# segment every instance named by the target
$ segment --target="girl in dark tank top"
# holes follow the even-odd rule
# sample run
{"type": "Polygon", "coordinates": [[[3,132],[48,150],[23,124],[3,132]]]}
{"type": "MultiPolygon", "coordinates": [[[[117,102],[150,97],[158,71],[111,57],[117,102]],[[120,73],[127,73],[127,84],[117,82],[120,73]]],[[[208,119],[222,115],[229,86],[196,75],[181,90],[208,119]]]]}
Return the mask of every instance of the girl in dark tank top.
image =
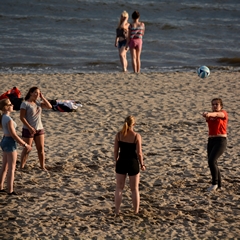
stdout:
{"type": "Polygon", "coordinates": [[[126,49],[127,40],[128,34],[129,23],[128,22],[128,13],[125,11],[123,11],[120,17],[119,23],[117,28],[116,30],[115,47],[117,47],[119,52],[119,56],[122,67],[123,72],[126,72],[128,63],[127,60],[127,56],[126,56],[128,49],[126,49]]]}
{"type": "Polygon", "coordinates": [[[134,208],[134,213],[137,214],[139,210],[140,200],[139,189],[140,173],[140,167],[144,172],[145,166],[143,160],[142,150],[141,143],[141,138],[140,134],[137,134],[133,129],[135,125],[135,118],[132,116],[128,116],[125,120],[122,130],[115,136],[114,153],[115,164],[116,178],[115,203],[115,213],[119,214],[122,197],[122,192],[125,184],[126,176],[129,175],[129,180],[130,186],[132,193],[132,200],[134,208]]]}

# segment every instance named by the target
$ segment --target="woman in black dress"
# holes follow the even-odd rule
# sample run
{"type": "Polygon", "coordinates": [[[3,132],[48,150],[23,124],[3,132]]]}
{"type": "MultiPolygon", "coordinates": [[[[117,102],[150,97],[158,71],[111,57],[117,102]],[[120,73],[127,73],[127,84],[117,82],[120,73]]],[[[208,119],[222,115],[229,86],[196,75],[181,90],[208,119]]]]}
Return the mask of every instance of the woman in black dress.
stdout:
{"type": "Polygon", "coordinates": [[[130,187],[132,194],[132,200],[135,214],[139,213],[140,197],[139,191],[140,171],[140,167],[143,172],[146,168],[144,164],[143,159],[141,143],[142,142],[140,134],[134,132],[135,120],[134,116],[128,116],[125,120],[122,130],[118,132],[115,138],[114,151],[114,155],[116,174],[116,179],[115,202],[115,212],[118,216],[122,199],[122,194],[125,184],[126,176],[129,176],[130,187]]]}

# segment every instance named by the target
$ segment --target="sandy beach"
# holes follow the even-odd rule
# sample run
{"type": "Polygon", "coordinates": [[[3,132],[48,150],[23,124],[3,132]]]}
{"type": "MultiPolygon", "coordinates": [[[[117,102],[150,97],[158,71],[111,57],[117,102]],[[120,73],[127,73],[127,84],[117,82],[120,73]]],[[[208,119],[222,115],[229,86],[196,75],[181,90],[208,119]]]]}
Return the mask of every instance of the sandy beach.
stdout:
{"type": "MultiPolygon", "coordinates": [[[[16,170],[15,189],[20,195],[10,196],[0,193],[0,239],[204,239],[218,239],[240,238],[239,224],[240,220],[240,116],[239,111],[240,81],[240,72],[219,71],[214,72],[206,79],[200,79],[195,72],[150,73],[138,74],[129,73],[91,74],[1,74],[0,88],[2,93],[15,86],[20,89],[23,97],[31,86],[38,86],[47,99],[73,99],[81,102],[83,106],[71,113],[43,110],[42,119],[46,133],[45,140],[46,163],[49,172],[40,171],[36,151],[34,145],[25,169],[21,172],[18,165],[16,170]],[[146,171],[141,173],[140,191],[141,199],[139,215],[134,215],[131,203],[131,193],[127,183],[124,194],[120,217],[114,217],[114,206],[115,175],[113,157],[113,147],[115,134],[121,129],[124,119],[127,115],[135,115],[137,123],[135,129],[142,136],[144,160],[147,167],[146,171]],[[222,176],[223,190],[210,193],[205,190],[211,185],[211,177],[207,162],[206,149],[208,129],[206,123],[200,113],[211,110],[211,99],[220,96],[229,115],[228,134],[228,148],[218,162],[222,176]]],[[[11,114],[18,126],[17,131],[20,136],[22,125],[19,118],[19,110],[11,114]]],[[[18,146],[18,157],[22,148],[18,146]]]]}

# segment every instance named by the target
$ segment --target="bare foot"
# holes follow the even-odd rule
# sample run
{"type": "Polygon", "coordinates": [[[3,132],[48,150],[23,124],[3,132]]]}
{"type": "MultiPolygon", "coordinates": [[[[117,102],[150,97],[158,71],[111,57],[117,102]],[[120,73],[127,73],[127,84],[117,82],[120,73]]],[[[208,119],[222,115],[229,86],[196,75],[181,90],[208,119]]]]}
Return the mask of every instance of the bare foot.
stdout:
{"type": "Polygon", "coordinates": [[[40,167],[42,170],[48,172],[48,169],[45,167],[40,167]]]}
{"type": "Polygon", "coordinates": [[[114,217],[117,217],[115,218],[120,217],[120,213],[115,213],[114,217]]]}

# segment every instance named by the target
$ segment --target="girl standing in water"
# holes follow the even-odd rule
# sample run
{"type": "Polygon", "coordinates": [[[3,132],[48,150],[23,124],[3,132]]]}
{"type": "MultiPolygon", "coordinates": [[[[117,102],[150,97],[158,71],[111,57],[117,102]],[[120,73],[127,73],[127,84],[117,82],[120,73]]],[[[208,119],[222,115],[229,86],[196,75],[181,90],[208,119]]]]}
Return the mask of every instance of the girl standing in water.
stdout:
{"type": "Polygon", "coordinates": [[[118,26],[116,30],[115,47],[118,47],[119,54],[120,60],[122,66],[123,72],[126,72],[128,63],[127,60],[127,54],[128,48],[126,49],[125,47],[127,43],[128,31],[129,26],[128,19],[128,13],[125,11],[123,11],[120,17],[120,20],[118,26]]]}
{"type": "Polygon", "coordinates": [[[132,65],[134,73],[140,73],[141,66],[141,62],[140,58],[142,49],[142,39],[145,32],[145,25],[144,23],[139,21],[140,17],[140,15],[138,11],[134,11],[132,14],[132,17],[133,21],[130,25],[129,27],[128,42],[126,46],[126,50],[127,49],[129,45],[131,55],[132,63],[132,65]]]}

